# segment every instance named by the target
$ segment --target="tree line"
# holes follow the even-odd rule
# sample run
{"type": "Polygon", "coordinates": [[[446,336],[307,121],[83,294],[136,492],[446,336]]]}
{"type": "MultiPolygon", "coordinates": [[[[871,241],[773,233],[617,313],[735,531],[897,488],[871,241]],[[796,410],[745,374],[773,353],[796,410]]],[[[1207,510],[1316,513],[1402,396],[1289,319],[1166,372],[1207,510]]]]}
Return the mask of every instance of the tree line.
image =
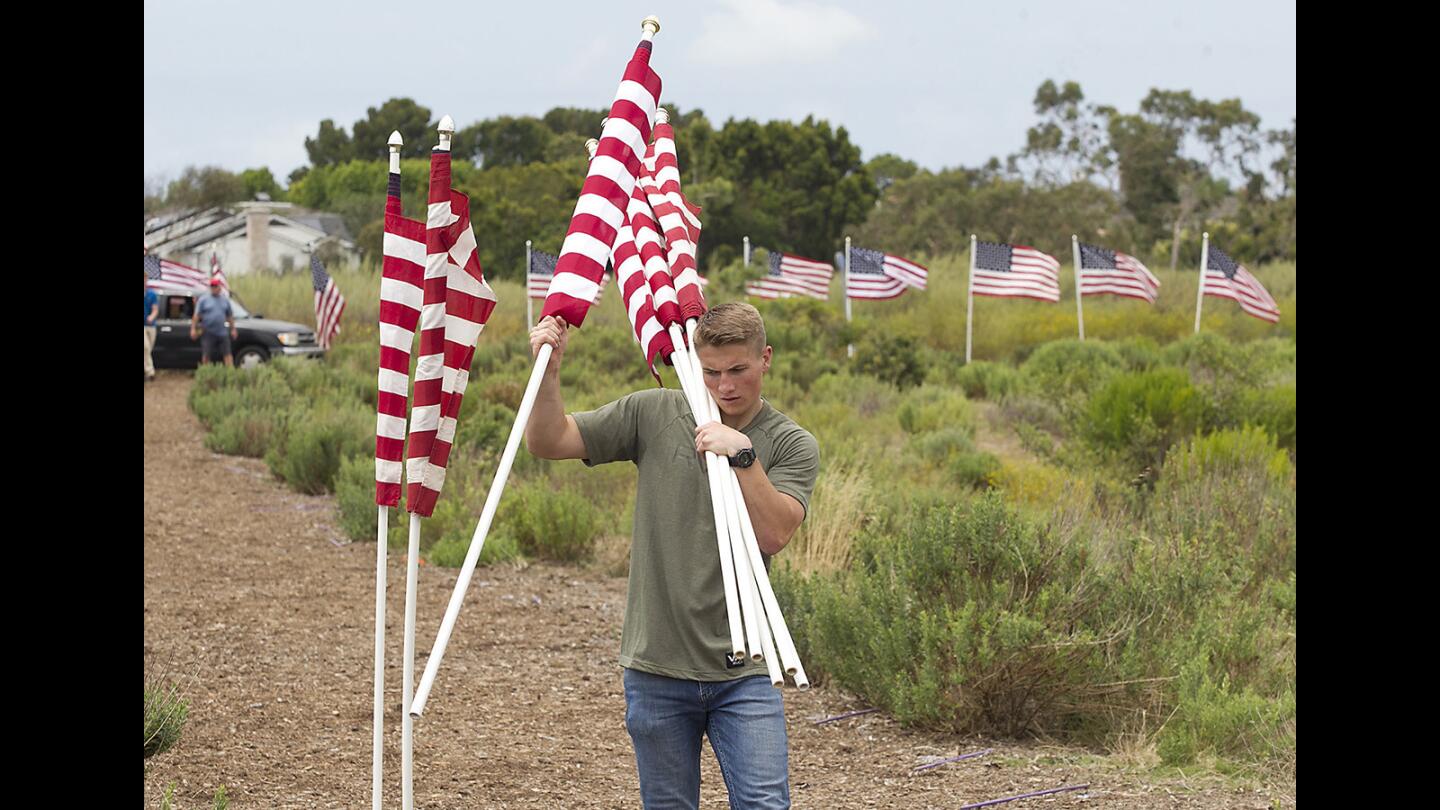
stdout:
{"type": "MultiPolygon", "coordinates": [[[[700,110],[671,109],[687,197],[702,207],[701,268],[712,272],[737,260],[743,235],[756,244],[823,259],[832,256],[845,237],[910,257],[963,252],[973,231],[983,238],[1025,243],[1067,258],[1070,232],[1132,254],[1155,266],[1188,266],[1197,260],[1201,230],[1208,230],[1231,254],[1253,263],[1295,259],[1295,127],[1267,132],[1238,99],[1208,101],[1186,91],[1152,90],[1132,113],[1088,101],[1078,84],[1046,81],[1033,98],[1038,122],[1027,130],[1023,148],[979,166],[928,171],[900,156],[885,153],[865,161],[844,127],[810,117],[799,122],[732,119],[717,126],[700,110]]],[[[191,168],[162,189],[147,181],[145,212],[219,205],[265,195],[342,215],[367,259],[380,255],[389,135],[397,129],[403,135],[402,176],[406,214],[423,219],[429,155],[439,116],[410,98],[395,98],[369,110],[347,130],[328,118],[304,141],[309,164],[291,173],[284,189],[266,167],[234,173],[215,167],[191,168]]],[[[496,278],[519,278],[526,238],[543,250],[558,251],[585,173],[584,141],[597,136],[606,110],[561,107],[539,116],[499,116],[458,128],[453,141],[455,187],[470,195],[483,266],[496,278]]]]}

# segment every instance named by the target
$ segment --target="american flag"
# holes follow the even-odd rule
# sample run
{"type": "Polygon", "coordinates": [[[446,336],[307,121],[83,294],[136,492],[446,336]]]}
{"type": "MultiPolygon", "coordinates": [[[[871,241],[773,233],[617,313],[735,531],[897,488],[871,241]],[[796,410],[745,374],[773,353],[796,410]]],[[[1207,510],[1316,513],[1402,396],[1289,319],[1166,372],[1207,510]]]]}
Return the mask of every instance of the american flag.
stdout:
{"type": "Polygon", "coordinates": [[[605,266],[625,222],[629,200],[642,170],[641,157],[649,137],[661,89],[661,79],[649,66],[652,47],[648,40],[641,41],[627,64],[573,214],[541,316],[561,316],[567,323],[580,327],[595,296],[605,266]]]}
{"type": "MultiPolygon", "coordinates": [[[[549,253],[532,249],[530,253],[530,266],[527,272],[527,296],[532,299],[545,299],[555,271],[558,257],[549,253]]],[[[598,304],[608,283],[609,273],[602,276],[593,303],[598,304]]]]}
{"type": "Polygon", "coordinates": [[[334,336],[340,332],[340,320],[345,304],[345,299],[336,286],[316,254],[311,253],[310,265],[315,293],[316,332],[319,345],[328,351],[334,336]]]}
{"type": "Polygon", "coordinates": [[[638,184],[633,191],[627,211],[627,222],[631,227],[632,235],[640,256],[645,277],[650,289],[654,309],[661,325],[667,329],[672,325],[683,325],[684,321],[666,254],[666,246],[645,191],[638,184]]]}
{"type": "Polygon", "coordinates": [[[211,266],[211,280],[218,279],[223,292],[227,297],[230,293],[230,290],[227,279],[218,259],[218,255],[212,251],[211,266]]]}
{"type": "Polygon", "coordinates": [[[662,358],[669,357],[674,348],[666,329],[662,327],[656,313],[650,284],[645,276],[644,264],[634,238],[633,228],[628,219],[620,229],[611,257],[624,304],[638,344],[642,347],[648,367],[659,384],[660,380],[655,364],[662,358]]]}
{"type": "Polygon", "coordinates": [[[1079,243],[1080,267],[1080,289],[1082,296],[1109,294],[1140,299],[1154,304],[1160,283],[1138,259],[1117,251],[1084,243],[1079,243]]]}
{"type": "MultiPolygon", "coordinates": [[[[497,302],[494,292],[484,279],[477,252],[477,243],[470,220],[468,197],[450,187],[450,151],[437,149],[432,155],[432,173],[427,225],[427,278],[438,246],[441,260],[444,288],[442,347],[443,363],[438,417],[419,488],[407,501],[407,507],[414,513],[427,517],[432,514],[443,486],[450,453],[457,430],[459,410],[468,384],[470,368],[478,339],[497,302]]],[[[422,322],[426,310],[422,304],[422,322]]]]}
{"type": "Polygon", "coordinates": [[[999,297],[1024,297],[1057,303],[1060,297],[1059,282],[1059,262],[1054,257],[1027,246],[983,241],[977,241],[975,245],[974,268],[971,280],[972,294],[999,297]]]}
{"type": "Polygon", "coordinates": [[[386,506],[398,506],[401,493],[411,350],[422,307],[426,252],[424,223],[402,216],[400,198],[400,175],[391,173],[389,179],[384,227],[382,276],[380,290],[379,332],[380,352],[377,399],[376,460],[376,504],[386,506]]]}
{"type": "Polygon", "coordinates": [[[426,251],[418,353],[416,359],[406,457],[406,506],[411,513],[420,514],[421,491],[440,418],[445,360],[445,303],[449,262],[448,247],[444,242],[445,228],[451,221],[450,191],[451,179],[449,150],[433,149],[431,155],[425,239],[426,251]]]}
{"type": "Polygon", "coordinates": [[[827,263],[772,250],[769,254],[769,275],[760,278],[747,285],[746,291],[748,295],[764,298],[780,298],[802,295],[822,300],[828,300],[830,282],[835,268],[827,263]]]}
{"type": "Polygon", "coordinates": [[[886,254],[880,251],[851,247],[849,272],[846,282],[846,295],[851,298],[860,299],[891,299],[900,296],[906,289],[906,283],[888,272],[885,265],[886,254]]]}
{"type": "Polygon", "coordinates": [[[147,287],[153,289],[170,289],[179,288],[202,292],[209,292],[209,280],[206,274],[194,268],[164,259],[155,254],[147,254],[144,258],[146,272],[150,279],[147,283],[147,287]]]}
{"type": "Polygon", "coordinates": [[[648,147],[643,160],[643,172],[640,181],[651,208],[663,232],[667,248],[665,256],[683,320],[700,317],[707,309],[702,290],[707,281],[699,277],[696,261],[701,224],[698,216],[700,209],[687,201],[681,191],[678,159],[673,128],[667,120],[655,126],[655,141],[648,147]]]}
{"type": "Polygon", "coordinates": [[[1260,282],[1248,270],[1210,243],[1206,259],[1206,270],[1202,284],[1203,295],[1227,298],[1237,301],[1244,312],[1254,317],[1274,323],[1279,321],[1280,314],[1277,303],[1260,282]]]}

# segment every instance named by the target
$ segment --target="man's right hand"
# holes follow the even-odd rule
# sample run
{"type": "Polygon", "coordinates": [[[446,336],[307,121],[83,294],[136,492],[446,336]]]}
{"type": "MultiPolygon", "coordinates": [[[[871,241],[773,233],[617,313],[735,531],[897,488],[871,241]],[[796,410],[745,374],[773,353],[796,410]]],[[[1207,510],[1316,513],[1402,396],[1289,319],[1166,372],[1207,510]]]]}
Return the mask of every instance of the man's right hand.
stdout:
{"type": "Polygon", "coordinates": [[[560,361],[568,341],[568,325],[563,319],[556,316],[548,316],[541,319],[530,332],[530,342],[532,353],[532,359],[538,356],[541,346],[548,343],[553,347],[552,354],[549,364],[549,369],[553,371],[560,367],[560,361]]]}

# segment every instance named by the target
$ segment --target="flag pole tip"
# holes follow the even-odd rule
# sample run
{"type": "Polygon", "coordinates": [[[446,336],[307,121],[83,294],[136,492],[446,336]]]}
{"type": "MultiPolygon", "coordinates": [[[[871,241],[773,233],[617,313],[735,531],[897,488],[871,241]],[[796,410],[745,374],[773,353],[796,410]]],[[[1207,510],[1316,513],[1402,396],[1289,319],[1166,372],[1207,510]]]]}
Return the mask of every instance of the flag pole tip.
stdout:
{"type": "Polygon", "coordinates": [[[441,132],[446,132],[451,133],[455,132],[455,127],[453,119],[448,114],[442,117],[438,125],[438,130],[441,132]]]}
{"type": "Polygon", "coordinates": [[[650,15],[642,20],[642,32],[649,28],[652,34],[658,34],[660,30],[660,21],[658,16],[650,15]]]}
{"type": "Polygon", "coordinates": [[[388,145],[393,149],[397,149],[403,146],[403,138],[401,134],[398,130],[392,131],[392,132],[388,141],[388,145]]]}
{"type": "Polygon", "coordinates": [[[1208,232],[1204,232],[1202,233],[1203,237],[1208,238],[1208,232]]]}

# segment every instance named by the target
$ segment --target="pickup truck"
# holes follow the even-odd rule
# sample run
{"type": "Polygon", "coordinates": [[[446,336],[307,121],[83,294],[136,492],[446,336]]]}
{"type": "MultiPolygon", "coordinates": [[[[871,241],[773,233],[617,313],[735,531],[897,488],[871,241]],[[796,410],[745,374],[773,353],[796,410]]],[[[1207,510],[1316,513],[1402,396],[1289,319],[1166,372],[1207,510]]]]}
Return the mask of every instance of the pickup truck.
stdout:
{"type": "MultiPolygon", "coordinates": [[[[258,314],[251,314],[233,293],[230,297],[238,336],[231,342],[235,366],[253,368],[277,356],[321,357],[325,351],[318,346],[313,328],[289,322],[267,319],[258,314]]],[[[190,324],[197,295],[207,295],[192,290],[154,289],[158,297],[160,310],[156,324],[157,334],[152,354],[156,368],[194,369],[199,365],[202,352],[200,340],[190,338],[190,324]]]]}

